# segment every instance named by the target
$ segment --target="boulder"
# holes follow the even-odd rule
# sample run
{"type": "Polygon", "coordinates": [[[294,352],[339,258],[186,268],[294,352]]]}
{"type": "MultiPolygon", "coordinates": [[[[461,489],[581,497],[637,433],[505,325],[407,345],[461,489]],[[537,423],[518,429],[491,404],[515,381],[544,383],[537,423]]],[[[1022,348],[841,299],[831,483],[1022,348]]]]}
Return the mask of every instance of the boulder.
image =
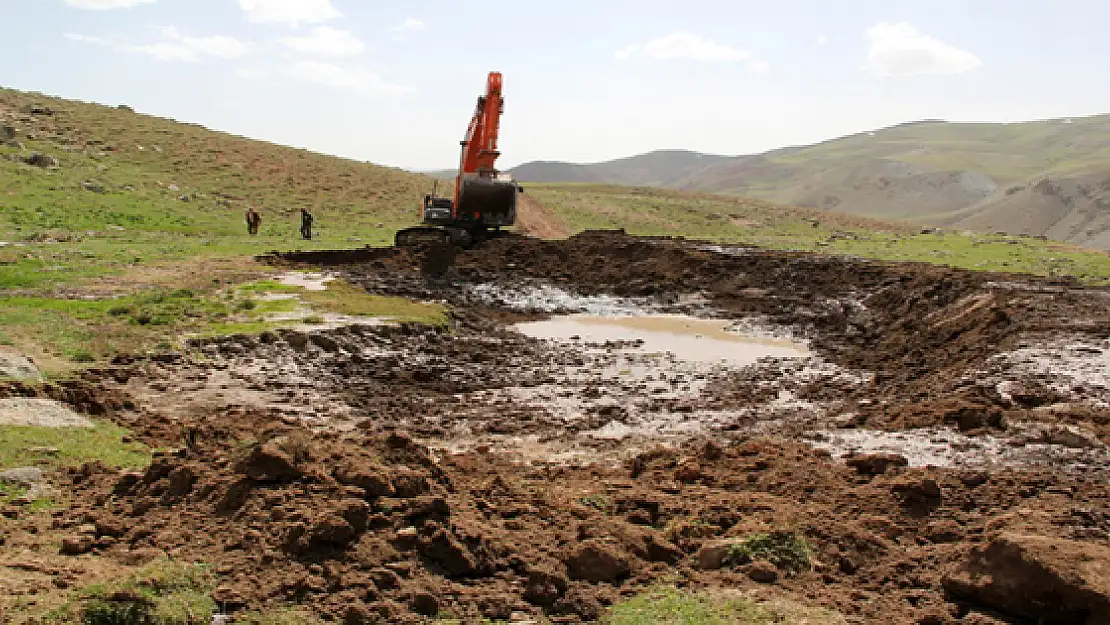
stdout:
{"type": "Polygon", "coordinates": [[[425,557],[442,567],[445,573],[451,577],[463,577],[473,575],[479,569],[479,563],[473,554],[452,534],[441,528],[430,537],[422,542],[420,550],[425,557]]]}
{"type": "Polygon", "coordinates": [[[525,600],[533,604],[547,607],[555,604],[566,592],[569,586],[569,582],[566,576],[560,572],[547,568],[535,568],[529,572],[524,595],[525,600]]]}
{"type": "Polygon", "coordinates": [[[239,472],[254,480],[271,482],[280,481],[290,481],[300,478],[303,474],[302,470],[296,466],[294,459],[274,442],[269,442],[254,447],[250,453],[238,466],[239,472]]]}
{"type": "Polygon", "coordinates": [[[846,465],[855,469],[859,474],[872,476],[883,475],[892,467],[903,467],[908,466],[908,460],[903,456],[897,454],[886,453],[851,455],[846,458],[846,465]]]}
{"type": "Polygon", "coordinates": [[[630,573],[631,569],[629,561],[625,556],[618,552],[615,546],[600,541],[596,539],[592,539],[580,544],[569,553],[565,561],[571,578],[592,582],[611,582],[627,577],[630,573]]]}
{"type": "Polygon", "coordinates": [[[1110,548],[1100,544],[1081,542],[1052,537],[1003,532],[985,545],[973,548],[966,561],[955,570],[946,574],[942,580],[945,589],[953,598],[975,602],[1001,612],[1027,618],[1033,622],[1056,623],[1110,623],[1110,548]]]}
{"type": "Polygon", "coordinates": [[[372,466],[357,466],[353,464],[347,464],[337,470],[335,476],[340,483],[364,489],[367,497],[388,497],[394,495],[394,489],[389,477],[383,468],[372,466]]]}
{"type": "Polygon", "coordinates": [[[730,549],[735,543],[735,541],[725,540],[717,540],[708,542],[700,547],[697,555],[699,567],[704,570],[709,570],[718,569],[724,566],[724,562],[730,549]]]}

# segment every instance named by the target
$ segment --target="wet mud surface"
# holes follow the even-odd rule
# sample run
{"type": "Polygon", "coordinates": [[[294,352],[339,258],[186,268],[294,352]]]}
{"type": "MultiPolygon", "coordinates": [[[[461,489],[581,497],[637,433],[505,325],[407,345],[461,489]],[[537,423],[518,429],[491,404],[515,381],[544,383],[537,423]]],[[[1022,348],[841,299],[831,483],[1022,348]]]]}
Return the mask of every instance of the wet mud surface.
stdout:
{"type": "Polygon", "coordinates": [[[452,310],[451,327],[361,325],[195,341],[185,354],[127,358],[90,374],[70,396],[106,398],[97,408],[166,452],[147,471],[133,474],[90,465],[61,478],[80,503],[55,515],[56,530],[98,526],[91,552],[115,559],[160,552],[220,563],[226,604],[256,608],[294,600],[342,622],[418,622],[438,613],[497,619],[594,622],[605,606],[662,580],[692,587],[748,588],[836,611],[851,623],[1104,623],[1110,620],[1110,578],[1100,569],[1073,565],[1110,554],[1107,477],[1110,472],[1110,292],[1056,280],[974,273],[928,265],[894,265],[804,254],[713,248],[693,242],[594,232],[555,242],[508,236],[457,254],[447,273],[432,274],[418,252],[384,249],[293,254],[267,260],[343,278],[376,293],[447,302],[452,310]],[[802,532],[813,547],[813,566],[799,573],[760,574],[720,563],[721,544],[784,528],[802,532]]]}

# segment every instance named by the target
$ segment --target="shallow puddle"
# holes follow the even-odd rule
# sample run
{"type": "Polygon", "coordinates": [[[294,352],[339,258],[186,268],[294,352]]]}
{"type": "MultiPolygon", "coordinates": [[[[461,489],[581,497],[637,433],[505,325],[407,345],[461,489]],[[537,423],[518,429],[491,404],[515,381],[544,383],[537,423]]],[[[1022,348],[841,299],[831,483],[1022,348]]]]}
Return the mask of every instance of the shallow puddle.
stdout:
{"type": "Polygon", "coordinates": [[[522,333],[534,338],[601,343],[609,341],[640,341],[631,351],[646,353],[670,353],[680,360],[744,366],[765,357],[790,358],[802,358],[810,355],[804,346],[790,341],[747,336],[728,329],[732,322],[727,320],[703,319],[677,315],[615,316],[568,315],[540,321],[517,324],[515,328],[522,333]]]}

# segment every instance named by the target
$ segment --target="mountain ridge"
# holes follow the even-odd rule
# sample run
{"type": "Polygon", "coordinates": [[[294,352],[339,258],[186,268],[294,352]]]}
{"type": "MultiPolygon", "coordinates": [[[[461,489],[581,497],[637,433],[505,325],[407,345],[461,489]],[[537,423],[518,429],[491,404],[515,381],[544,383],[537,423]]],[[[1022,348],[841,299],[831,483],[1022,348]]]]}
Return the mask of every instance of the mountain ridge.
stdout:
{"type": "Polygon", "coordinates": [[[888,219],[900,219],[933,226],[1048,237],[1083,246],[1110,251],[1110,113],[1083,117],[1061,117],[1025,122],[951,122],[940,120],[911,121],[843,136],[808,145],[782,147],[762,153],[730,156],[670,148],[602,162],[531,161],[508,169],[521,182],[578,182],[659,187],[680,190],[746,196],[780,203],[888,219]]]}

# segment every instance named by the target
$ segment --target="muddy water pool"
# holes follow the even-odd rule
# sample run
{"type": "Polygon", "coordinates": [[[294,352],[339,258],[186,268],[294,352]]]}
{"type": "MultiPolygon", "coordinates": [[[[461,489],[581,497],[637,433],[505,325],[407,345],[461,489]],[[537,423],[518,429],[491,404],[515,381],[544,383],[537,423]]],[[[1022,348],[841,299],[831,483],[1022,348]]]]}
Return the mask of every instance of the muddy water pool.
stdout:
{"type": "Polygon", "coordinates": [[[577,314],[518,324],[514,328],[529,337],[567,342],[598,343],[631,341],[634,345],[621,345],[627,351],[646,354],[669,353],[683,361],[720,364],[727,366],[742,366],[753,363],[764,357],[789,358],[803,358],[810,355],[805,346],[791,341],[750,336],[729,329],[732,323],[728,320],[706,319],[677,315],[647,315],[609,316],[577,314]]]}

